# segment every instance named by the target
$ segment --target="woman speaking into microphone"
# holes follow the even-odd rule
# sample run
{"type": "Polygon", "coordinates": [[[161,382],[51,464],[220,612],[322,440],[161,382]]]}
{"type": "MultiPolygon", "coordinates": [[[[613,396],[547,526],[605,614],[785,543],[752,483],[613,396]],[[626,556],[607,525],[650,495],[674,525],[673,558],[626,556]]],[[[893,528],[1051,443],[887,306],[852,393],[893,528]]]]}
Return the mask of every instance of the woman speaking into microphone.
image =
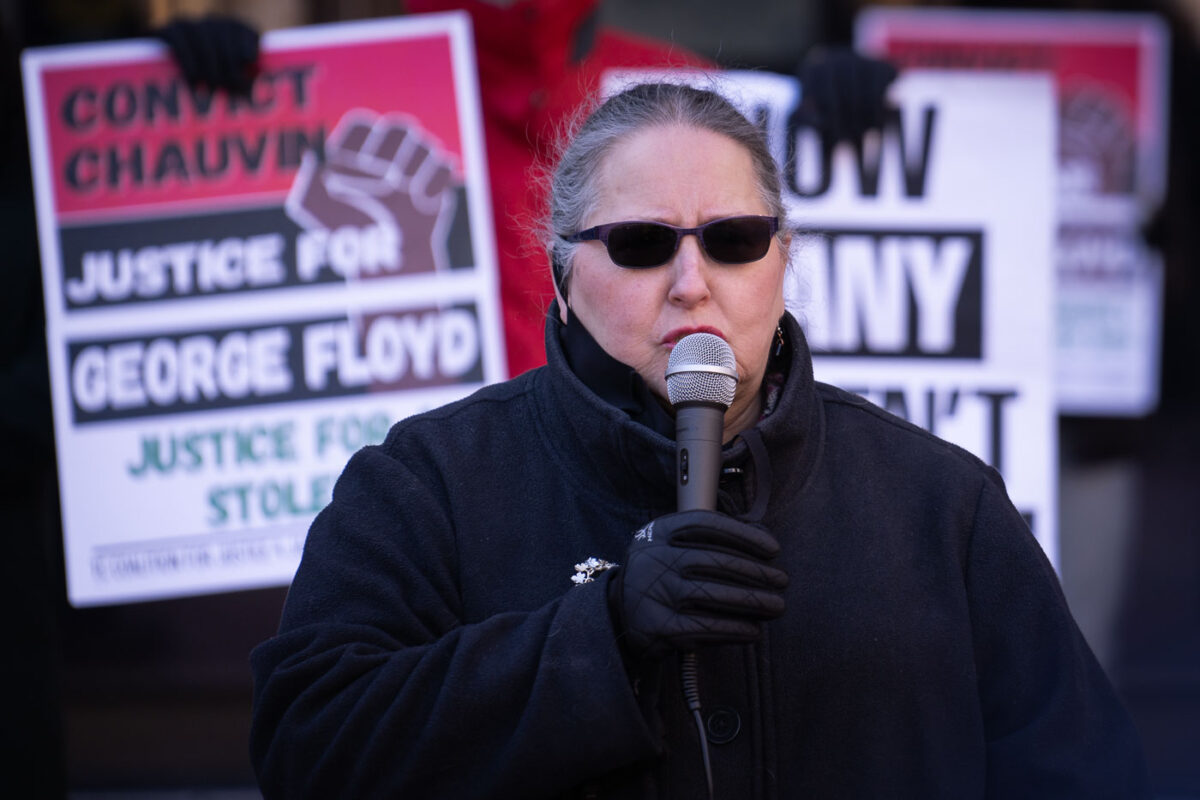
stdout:
{"type": "Polygon", "coordinates": [[[1072,619],[1051,568],[994,471],[966,452],[813,377],[809,348],[782,295],[790,248],[776,167],[759,130],[714,91],[654,83],[630,88],[597,105],[565,142],[552,177],[545,240],[558,296],[546,323],[547,366],[395,425],[384,442],[355,454],[312,528],[275,637],[256,648],[252,755],[265,797],[430,798],[1126,798],[1147,796],[1143,763],[1133,726],[1072,619]],[[720,420],[716,508],[677,509],[676,425],[666,377],[673,347],[694,334],[714,335],[731,351],[736,383],[720,420]]]}

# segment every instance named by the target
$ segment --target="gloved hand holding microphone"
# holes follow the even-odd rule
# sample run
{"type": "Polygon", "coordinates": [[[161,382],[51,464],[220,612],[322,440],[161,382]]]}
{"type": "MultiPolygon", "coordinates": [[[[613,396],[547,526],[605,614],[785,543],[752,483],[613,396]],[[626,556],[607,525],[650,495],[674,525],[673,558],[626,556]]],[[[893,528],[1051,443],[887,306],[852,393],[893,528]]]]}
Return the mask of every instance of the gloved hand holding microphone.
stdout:
{"type": "Polygon", "coordinates": [[[653,520],[634,535],[623,565],[609,583],[609,605],[625,654],[635,659],[660,658],[672,651],[691,652],[698,645],[746,643],[759,639],[762,622],[782,615],[784,608],[782,593],[788,582],[787,574],[768,563],[781,552],[775,537],[761,527],[715,511],[725,412],[735,397],[737,374],[733,351],[723,339],[707,332],[685,335],[672,350],[666,373],[668,395],[676,414],[676,482],[678,511],[653,520]]]}
{"type": "Polygon", "coordinates": [[[663,657],[674,651],[689,651],[700,645],[746,643],[759,639],[762,622],[780,616],[784,610],[782,592],[788,581],[787,574],[767,563],[779,553],[779,543],[764,529],[715,511],[693,510],[668,514],[649,523],[636,534],[623,563],[609,583],[609,605],[623,650],[634,660],[663,657]]]}

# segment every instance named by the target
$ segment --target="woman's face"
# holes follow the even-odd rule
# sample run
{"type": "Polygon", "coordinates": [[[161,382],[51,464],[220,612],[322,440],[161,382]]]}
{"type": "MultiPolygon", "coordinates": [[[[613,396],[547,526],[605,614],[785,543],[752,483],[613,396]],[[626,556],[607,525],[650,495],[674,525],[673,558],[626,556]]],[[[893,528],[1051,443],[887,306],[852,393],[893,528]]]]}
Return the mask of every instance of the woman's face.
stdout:
{"type": "MultiPolygon", "coordinates": [[[[740,379],[733,404],[726,416],[726,439],[755,423],[759,412],[759,392],[773,335],[784,308],[783,289],[786,255],[775,237],[765,257],[755,262],[737,265],[716,263],[705,255],[696,236],[684,236],[674,257],[661,267],[630,269],[614,265],[600,241],[586,242],[576,249],[569,285],[569,307],[607,353],[636,370],[658,396],[667,398],[665,373],[671,348],[683,336],[697,332],[715,333],[731,344],[740,379]]],[[[770,214],[755,184],[753,163],[748,151],[730,138],[702,129],[676,125],[642,130],[617,143],[602,162],[599,177],[599,202],[584,222],[583,228],[617,221],[658,221],[686,228],[729,216],[770,214]]]]}

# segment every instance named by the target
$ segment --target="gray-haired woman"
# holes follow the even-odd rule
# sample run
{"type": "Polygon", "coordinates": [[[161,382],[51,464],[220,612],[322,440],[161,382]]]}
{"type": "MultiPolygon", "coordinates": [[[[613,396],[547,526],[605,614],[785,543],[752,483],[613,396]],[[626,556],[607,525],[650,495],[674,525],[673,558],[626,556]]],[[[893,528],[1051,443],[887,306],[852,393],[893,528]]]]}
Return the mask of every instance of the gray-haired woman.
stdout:
{"type": "Polygon", "coordinates": [[[628,88],[599,106],[577,130],[554,172],[547,237],[558,297],[546,327],[547,366],[395,426],[383,444],[357,453],[313,527],[276,636],[256,649],[253,757],[266,797],[610,798],[1141,797],[1148,791],[1135,731],[1068,612],[1056,578],[995,472],[970,455],[838,389],[815,383],[804,335],[783,304],[788,245],[776,169],[757,129],[716,93],[671,84],[628,88]],[[664,376],[673,346],[695,332],[727,341],[740,379],[724,420],[718,511],[676,511],[675,427],[664,376]],[[693,666],[683,679],[677,664],[685,652],[693,666]]]}

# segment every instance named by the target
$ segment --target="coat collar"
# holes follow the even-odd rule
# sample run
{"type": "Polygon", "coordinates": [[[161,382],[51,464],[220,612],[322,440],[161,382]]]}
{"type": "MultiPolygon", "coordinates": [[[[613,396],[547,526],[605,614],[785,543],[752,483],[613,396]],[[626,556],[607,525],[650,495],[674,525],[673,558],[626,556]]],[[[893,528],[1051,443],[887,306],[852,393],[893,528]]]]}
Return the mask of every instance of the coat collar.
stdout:
{"type": "MultiPolygon", "coordinates": [[[[583,482],[610,497],[614,494],[659,515],[674,508],[674,440],[632,419],[627,411],[602,398],[574,373],[562,345],[556,304],[548,315],[545,341],[548,365],[536,377],[545,388],[537,393],[543,434],[550,438],[548,445],[583,455],[587,477],[583,482]]],[[[758,466],[759,476],[771,475],[771,486],[763,485],[755,491],[783,491],[785,486],[794,488],[805,482],[818,461],[824,422],[813,376],[810,350],[800,326],[790,314],[784,314],[784,333],[790,347],[787,381],[774,411],[754,427],[764,443],[769,465],[758,466]]],[[[723,463],[754,469],[755,456],[743,435],[724,447],[723,463]]]]}

